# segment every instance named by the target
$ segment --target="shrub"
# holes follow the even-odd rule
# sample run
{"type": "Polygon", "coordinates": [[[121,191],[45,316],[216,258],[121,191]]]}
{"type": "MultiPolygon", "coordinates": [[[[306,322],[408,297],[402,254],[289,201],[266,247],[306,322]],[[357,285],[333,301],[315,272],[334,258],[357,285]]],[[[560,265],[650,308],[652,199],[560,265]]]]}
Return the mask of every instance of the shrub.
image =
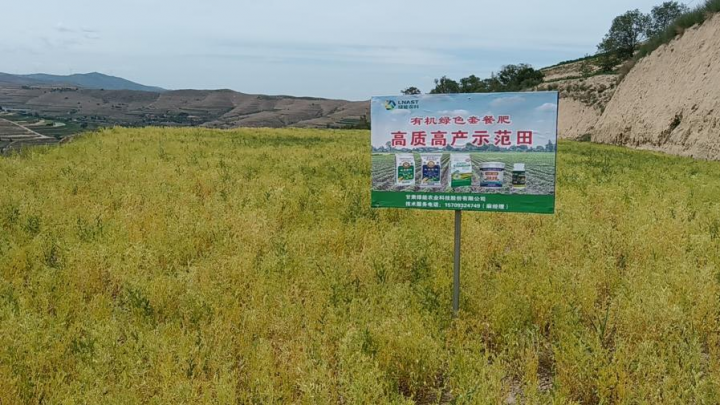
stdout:
{"type": "Polygon", "coordinates": [[[679,16],[670,26],[651,37],[640,47],[635,59],[638,59],[648,55],[661,46],[670,42],[676,37],[680,35],[687,29],[695,25],[700,24],[710,18],[716,13],[720,12],[720,0],[708,0],[696,8],[679,16]]]}

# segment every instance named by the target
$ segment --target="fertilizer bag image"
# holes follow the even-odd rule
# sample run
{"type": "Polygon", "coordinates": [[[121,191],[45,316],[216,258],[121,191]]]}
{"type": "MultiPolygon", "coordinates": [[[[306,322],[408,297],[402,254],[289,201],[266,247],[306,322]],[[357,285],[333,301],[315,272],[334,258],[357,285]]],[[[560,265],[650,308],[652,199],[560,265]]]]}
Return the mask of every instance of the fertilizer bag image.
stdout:
{"type": "Polygon", "coordinates": [[[396,185],[405,186],[411,186],[415,185],[415,162],[414,158],[412,154],[398,154],[395,156],[396,160],[396,185]]]}
{"type": "Polygon", "coordinates": [[[441,187],[441,162],[442,154],[421,154],[422,174],[420,186],[423,187],[441,187]]]}
{"type": "Polygon", "coordinates": [[[451,179],[451,187],[455,188],[458,187],[472,186],[472,166],[471,159],[469,154],[451,154],[451,161],[450,173],[451,179]]]}

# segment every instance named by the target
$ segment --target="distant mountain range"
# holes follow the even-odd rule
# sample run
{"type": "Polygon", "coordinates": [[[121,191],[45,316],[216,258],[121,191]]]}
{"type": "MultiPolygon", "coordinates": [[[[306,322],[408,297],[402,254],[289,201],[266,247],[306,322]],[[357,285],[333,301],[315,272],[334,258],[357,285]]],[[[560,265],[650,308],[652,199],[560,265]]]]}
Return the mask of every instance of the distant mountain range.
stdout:
{"type": "Polygon", "coordinates": [[[129,90],[153,92],[163,92],[167,90],[159,87],[147,86],[130,81],[125,79],[96,72],[91,72],[93,73],[65,75],[36,74],[16,75],[4,73],[0,73],[0,85],[3,83],[9,83],[30,86],[44,85],[67,86],[74,86],[91,89],[120,90],[129,90]]]}
{"type": "Polygon", "coordinates": [[[118,125],[140,126],[149,125],[199,126],[219,128],[250,127],[281,127],[288,126],[334,128],[363,126],[369,118],[369,102],[355,102],[306,97],[254,95],[227,90],[167,90],[157,87],[146,86],[120,78],[97,73],[62,76],[42,74],[20,75],[0,73],[0,108],[38,115],[42,117],[72,121],[92,127],[118,125]]]}

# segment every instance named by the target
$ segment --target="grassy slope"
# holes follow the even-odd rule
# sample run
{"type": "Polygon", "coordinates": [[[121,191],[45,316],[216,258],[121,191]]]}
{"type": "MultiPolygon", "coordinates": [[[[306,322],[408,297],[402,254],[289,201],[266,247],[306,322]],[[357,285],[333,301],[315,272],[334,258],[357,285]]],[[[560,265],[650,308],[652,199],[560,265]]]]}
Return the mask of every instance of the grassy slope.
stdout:
{"type": "Polygon", "coordinates": [[[357,403],[401,402],[442,392],[462,403],[496,403],[521,390],[528,403],[581,402],[718,403],[720,382],[719,330],[720,203],[720,164],[611,147],[567,142],[560,144],[557,215],[474,214],[464,216],[462,315],[451,321],[452,213],[369,209],[369,133],[295,130],[241,130],[223,133],[205,129],[109,129],[58,148],[36,148],[0,161],[0,351],[0,403],[71,402],[102,403],[154,402],[357,403]]]}
{"type": "Polygon", "coordinates": [[[714,16],[714,14],[720,12],[720,0],[705,0],[704,3],[700,3],[694,8],[677,18],[668,28],[648,39],[640,48],[636,56],[636,60],[648,55],[661,46],[667,44],[680,35],[687,29],[692,27],[698,24],[702,24],[714,16]]]}

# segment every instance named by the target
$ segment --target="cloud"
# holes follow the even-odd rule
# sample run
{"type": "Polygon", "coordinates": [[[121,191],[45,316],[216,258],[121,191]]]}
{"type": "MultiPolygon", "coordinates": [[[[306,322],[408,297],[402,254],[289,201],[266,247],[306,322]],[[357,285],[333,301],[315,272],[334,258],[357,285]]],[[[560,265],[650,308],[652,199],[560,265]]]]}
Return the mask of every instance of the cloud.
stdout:
{"type": "Polygon", "coordinates": [[[60,33],[74,33],[77,31],[76,30],[65,26],[61,23],[58,23],[54,28],[54,30],[60,33]]]}
{"type": "Polygon", "coordinates": [[[75,28],[69,27],[61,23],[57,23],[52,29],[58,34],[44,37],[43,42],[50,46],[71,46],[80,45],[83,40],[97,40],[101,38],[97,30],[90,29],[85,27],[75,28]]]}
{"type": "Polygon", "coordinates": [[[516,105],[525,102],[525,98],[518,96],[511,96],[509,97],[505,97],[499,98],[494,100],[490,103],[491,107],[497,108],[502,107],[508,107],[516,105]]]}
{"type": "MultiPolygon", "coordinates": [[[[230,88],[252,93],[310,95],[363,100],[374,94],[395,94],[400,89],[415,85],[425,91],[434,87],[433,79],[446,75],[456,80],[471,74],[486,77],[507,63],[529,62],[538,68],[593,52],[612,18],[627,9],[626,1],[588,2],[581,7],[568,0],[545,2],[542,7],[528,0],[513,2],[511,7],[495,7],[492,18],[483,19],[483,30],[470,23],[438,22],[437,13],[429,12],[437,4],[428,0],[417,0],[411,7],[399,2],[358,2],[273,0],[253,2],[221,0],[218,7],[203,7],[201,2],[175,2],[168,0],[113,2],[78,0],[35,2],[4,1],[2,14],[7,17],[0,26],[0,54],[14,53],[3,61],[4,70],[13,69],[18,72],[55,69],[55,73],[63,73],[68,64],[78,71],[124,69],[134,72],[138,80],[167,87],[230,88]],[[25,3],[39,3],[42,11],[27,18],[10,18],[27,14],[25,3]],[[238,25],[237,15],[251,16],[238,25]],[[49,38],[49,46],[39,39],[42,34],[49,38]],[[100,32],[89,32],[85,28],[95,28],[100,32]],[[65,42],[75,38],[79,43],[65,42]]],[[[449,8],[471,15],[487,14],[487,3],[463,0],[449,3],[449,8]]],[[[640,0],[633,5],[647,12],[658,1],[640,0]]]]}
{"type": "Polygon", "coordinates": [[[409,66],[420,66],[431,67],[451,66],[458,61],[455,56],[442,50],[413,46],[360,45],[311,43],[277,42],[262,40],[239,40],[227,38],[212,38],[206,50],[198,54],[188,56],[221,58],[228,59],[248,59],[259,60],[264,62],[275,61],[282,64],[297,61],[310,62],[360,64],[393,65],[405,68],[409,66]]]}
{"type": "Polygon", "coordinates": [[[74,47],[81,45],[81,42],[79,38],[73,36],[61,37],[51,37],[42,35],[38,38],[46,49],[64,49],[74,47]]]}
{"type": "Polygon", "coordinates": [[[546,103],[536,108],[535,110],[541,112],[549,112],[554,111],[557,109],[557,105],[554,103],[546,103]]]}
{"type": "Polygon", "coordinates": [[[446,110],[437,112],[440,114],[449,115],[458,115],[462,116],[471,114],[468,112],[470,111],[459,109],[457,110],[446,110]]]}
{"type": "Polygon", "coordinates": [[[421,100],[441,101],[442,100],[452,101],[453,99],[452,97],[444,94],[432,94],[424,93],[426,94],[422,94],[419,96],[421,100]]]}

